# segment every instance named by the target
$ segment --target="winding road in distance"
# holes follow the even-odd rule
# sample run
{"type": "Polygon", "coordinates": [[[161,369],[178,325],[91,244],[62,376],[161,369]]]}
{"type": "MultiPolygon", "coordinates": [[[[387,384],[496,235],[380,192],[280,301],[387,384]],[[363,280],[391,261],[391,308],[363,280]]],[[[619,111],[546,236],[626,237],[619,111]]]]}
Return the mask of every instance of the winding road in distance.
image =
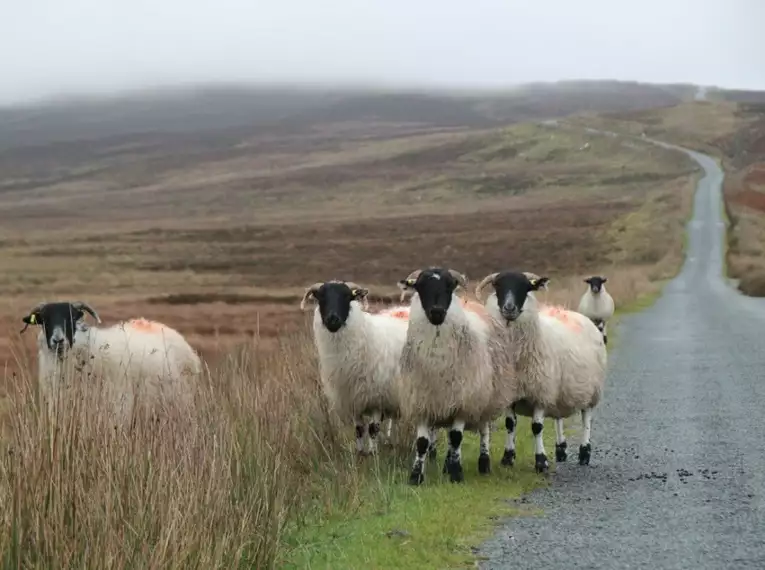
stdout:
{"type": "MultiPolygon", "coordinates": [[[[693,217],[689,223],[687,257],[679,275],[671,281],[653,306],[620,321],[617,346],[611,351],[605,395],[593,418],[593,455],[590,467],[579,467],[574,454],[551,475],[552,484],[519,501],[543,509],[545,514],[512,518],[481,549],[481,568],[598,569],[699,570],[765,568],[765,302],[744,296],[727,284],[723,274],[722,171],[712,157],[682,148],[706,171],[695,193],[693,217]]],[[[569,444],[577,448],[579,439],[574,435],[569,444]]],[[[657,141],[648,141],[670,148],[680,148],[657,141]]]]}

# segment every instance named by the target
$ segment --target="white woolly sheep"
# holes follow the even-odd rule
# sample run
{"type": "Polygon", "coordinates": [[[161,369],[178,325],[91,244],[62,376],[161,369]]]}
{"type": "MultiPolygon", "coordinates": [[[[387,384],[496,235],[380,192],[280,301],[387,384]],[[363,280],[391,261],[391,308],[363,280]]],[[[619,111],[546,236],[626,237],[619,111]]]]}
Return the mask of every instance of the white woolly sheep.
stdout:
{"type": "Polygon", "coordinates": [[[501,362],[507,362],[504,349],[494,329],[498,327],[480,304],[463,301],[455,295],[456,287],[466,287],[467,278],[455,270],[434,267],[413,272],[398,284],[404,292],[413,291],[407,335],[401,359],[401,373],[411,391],[411,413],[417,424],[416,454],[410,477],[410,484],[419,485],[424,481],[424,461],[432,435],[429,426],[448,428],[449,448],[444,466],[452,482],[463,482],[464,476],[461,461],[461,447],[464,431],[468,429],[480,432],[479,474],[490,473],[489,441],[491,421],[516,399],[513,370],[503,368],[501,362]]]}
{"type": "Polygon", "coordinates": [[[184,412],[190,411],[194,401],[192,380],[203,371],[200,358],[180,333],[163,324],[143,319],[134,319],[104,328],[89,326],[82,320],[86,311],[100,324],[101,320],[95,310],[85,302],[57,302],[38,304],[21,320],[25,323],[24,332],[30,324],[42,327],[37,339],[40,388],[52,412],[60,390],[73,370],[83,374],[89,384],[98,385],[103,390],[100,394],[109,410],[122,425],[134,418],[136,402],[144,410],[154,413],[171,408],[184,412]]]}
{"type": "Polygon", "coordinates": [[[584,465],[589,463],[591,452],[590,439],[592,412],[600,400],[605,382],[607,355],[602,336],[595,325],[581,314],[556,307],[541,306],[531,293],[546,285],[548,278],[530,279],[522,273],[506,271],[487,276],[476,288],[476,295],[480,300],[482,289],[490,284],[495,288],[484,304],[495,321],[504,328],[506,348],[511,355],[518,375],[519,398],[506,412],[506,425],[508,433],[502,464],[512,465],[515,458],[515,415],[519,414],[532,417],[532,432],[535,437],[535,467],[538,472],[547,470],[549,466],[542,439],[543,422],[545,415],[556,419],[556,460],[565,461],[567,447],[563,430],[563,419],[581,410],[583,431],[579,454],[579,464],[584,465]]]}
{"type": "Polygon", "coordinates": [[[355,422],[357,452],[364,453],[365,435],[369,436],[369,453],[376,453],[376,441],[382,419],[387,417],[386,436],[390,437],[391,420],[400,414],[400,356],[406,337],[408,313],[391,309],[374,315],[366,311],[368,290],[350,282],[330,281],[317,283],[307,288],[301,302],[301,309],[305,310],[307,301],[312,297],[318,304],[314,311],[313,327],[314,341],[318,351],[322,385],[327,398],[343,420],[355,422]]]}
{"type": "Polygon", "coordinates": [[[578,312],[589,318],[597,327],[601,331],[605,344],[607,344],[607,323],[614,313],[614,300],[607,291],[605,285],[607,278],[599,276],[592,276],[583,281],[588,284],[588,288],[582,296],[579,303],[578,312]]]}

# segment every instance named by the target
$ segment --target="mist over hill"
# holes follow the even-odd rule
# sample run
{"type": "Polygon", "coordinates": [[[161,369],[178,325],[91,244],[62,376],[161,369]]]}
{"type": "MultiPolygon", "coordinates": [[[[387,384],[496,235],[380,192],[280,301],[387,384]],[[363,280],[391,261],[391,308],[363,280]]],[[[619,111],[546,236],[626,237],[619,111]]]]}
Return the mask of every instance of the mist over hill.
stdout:
{"type": "Polygon", "coordinates": [[[563,116],[583,111],[623,111],[673,105],[692,97],[696,87],[688,85],[661,85],[616,81],[562,81],[554,83],[536,83],[500,91],[445,91],[314,88],[281,86],[207,85],[134,92],[110,96],[71,98],[0,109],[0,149],[64,142],[154,134],[189,134],[232,129],[302,132],[320,124],[358,121],[451,127],[476,127],[563,116]]]}

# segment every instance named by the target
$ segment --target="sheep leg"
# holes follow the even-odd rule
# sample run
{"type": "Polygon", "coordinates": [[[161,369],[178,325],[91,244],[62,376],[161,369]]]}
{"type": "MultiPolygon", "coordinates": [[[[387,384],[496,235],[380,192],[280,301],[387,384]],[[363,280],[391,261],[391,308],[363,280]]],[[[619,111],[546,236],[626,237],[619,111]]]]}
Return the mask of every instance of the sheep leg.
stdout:
{"type": "Polygon", "coordinates": [[[430,444],[428,454],[429,459],[435,460],[437,456],[437,452],[438,436],[437,428],[431,426],[429,429],[429,434],[430,444]]]}
{"type": "Polygon", "coordinates": [[[513,466],[516,456],[515,445],[516,447],[516,438],[515,434],[517,423],[517,419],[513,405],[506,410],[505,425],[507,432],[503,456],[501,461],[501,465],[506,466],[513,466]]]}
{"type": "Polygon", "coordinates": [[[377,437],[380,431],[380,425],[382,417],[382,413],[379,411],[373,411],[371,414],[371,420],[368,425],[369,445],[369,454],[375,454],[377,451],[377,437]]]}
{"type": "Polygon", "coordinates": [[[487,422],[481,427],[480,434],[480,448],[478,464],[478,468],[479,474],[489,474],[491,470],[490,463],[490,448],[491,426],[491,422],[487,422]]]}
{"type": "Polygon", "coordinates": [[[603,336],[604,344],[607,345],[607,339],[606,322],[600,319],[598,319],[593,320],[593,321],[596,326],[603,336]]]}
{"type": "Polygon", "coordinates": [[[541,408],[535,408],[532,417],[532,431],[535,441],[535,469],[537,473],[548,471],[549,465],[543,444],[543,434],[544,410],[541,408]]]}
{"type": "Polygon", "coordinates": [[[555,418],[556,438],[556,462],[565,462],[567,459],[567,443],[564,431],[564,422],[563,418],[555,418]]]}
{"type": "Polygon", "coordinates": [[[429,435],[430,431],[427,425],[421,424],[417,426],[416,454],[409,481],[410,485],[419,485],[424,482],[424,468],[425,458],[430,444],[429,435]]]}
{"type": "Polygon", "coordinates": [[[465,422],[460,420],[455,420],[453,423],[448,435],[449,443],[448,470],[450,477],[450,481],[459,483],[464,481],[464,475],[461,463],[461,446],[463,437],[465,422]]]}
{"type": "Polygon", "coordinates": [[[355,422],[356,444],[356,450],[357,454],[364,455],[364,442],[367,429],[366,423],[363,417],[357,417],[355,422]]]}
{"type": "Polygon", "coordinates": [[[582,440],[579,451],[579,465],[588,465],[590,461],[591,451],[591,445],[590,441],[592,417],[592,408],[589,408],[581,411],[582,420],[582,440]]]}

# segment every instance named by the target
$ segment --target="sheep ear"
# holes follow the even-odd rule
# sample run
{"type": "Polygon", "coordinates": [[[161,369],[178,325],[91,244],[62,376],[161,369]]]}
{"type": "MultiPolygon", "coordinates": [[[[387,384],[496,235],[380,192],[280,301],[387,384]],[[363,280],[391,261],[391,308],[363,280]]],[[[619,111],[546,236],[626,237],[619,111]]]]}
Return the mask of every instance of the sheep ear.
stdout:
{"type": "Polygon", "coordinates": [[[369,294],[369,290],[368,289],[359,287],[360,288],[354,288],[351,292],[354,299],[359,299],[364,298],[369,294]]]}
{"type": "Polygon", "coordinates": [[[608,279],[605,277],[602,278],[602,283],[606,283],[608,279]]]}
{"type": "Polygon", "coordinates": [[[549,278],[545,277],[541,277],[538,279],[531,279],[530,281],[533,291],[537,291],[541,289],[547,289],[547,283],[549,282],[549,278]]]}
{"type": "Polygon", "coordinates": [[[40,323],[39,314],[35,313],[30,313],[30,314],[24,317],[23,316],[22,322],[23,322],[28,325],[38,325],[42,323],[40,323]]]}

